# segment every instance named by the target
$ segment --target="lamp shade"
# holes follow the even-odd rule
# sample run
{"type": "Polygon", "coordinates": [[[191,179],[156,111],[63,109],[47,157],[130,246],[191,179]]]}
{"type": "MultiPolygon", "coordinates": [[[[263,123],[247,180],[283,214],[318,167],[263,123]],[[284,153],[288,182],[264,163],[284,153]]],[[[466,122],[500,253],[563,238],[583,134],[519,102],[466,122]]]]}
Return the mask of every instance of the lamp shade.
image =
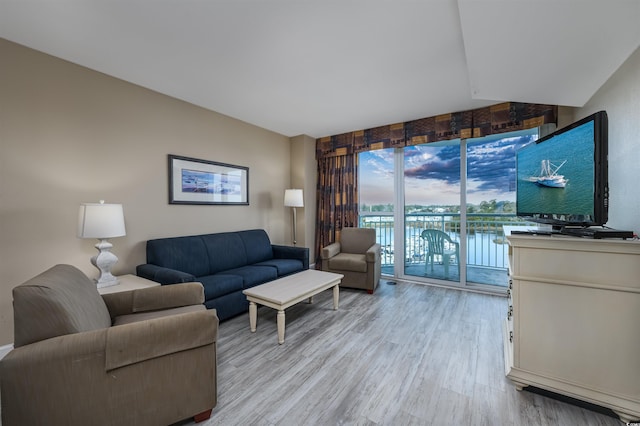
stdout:
{"type": "Polygon", "coordinates": [[[285,189],[284,205],[288,207],[304,207],[303,198],[303,189],[285,189]]]}
{"type": "Polygon", "coordinates": [[[81,204],[79,209],[78,230],[78,238],[93,238],[104,239],[118,237],[126,235],[122,204],[108,204],[102,203],[85,203],[81,204]]]}

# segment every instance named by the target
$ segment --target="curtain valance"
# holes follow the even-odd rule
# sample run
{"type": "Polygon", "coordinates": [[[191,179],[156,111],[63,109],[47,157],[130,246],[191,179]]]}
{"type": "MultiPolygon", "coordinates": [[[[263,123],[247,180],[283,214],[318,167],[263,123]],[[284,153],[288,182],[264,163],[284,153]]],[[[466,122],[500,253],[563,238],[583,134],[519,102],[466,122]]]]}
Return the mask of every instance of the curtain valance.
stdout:
{"type": "Polygon", "coordinates": [[[355,131],[321,138],[316,140],[316,158],[320,158],[347,155],[377,149],[414,145],[452,139],[478,137],[537,127],[544,124],[557,123],[557,105],[532,104],[512,102],[507,102],[491,106],[472,110],[446,114],[368,129],[355,131]]]}

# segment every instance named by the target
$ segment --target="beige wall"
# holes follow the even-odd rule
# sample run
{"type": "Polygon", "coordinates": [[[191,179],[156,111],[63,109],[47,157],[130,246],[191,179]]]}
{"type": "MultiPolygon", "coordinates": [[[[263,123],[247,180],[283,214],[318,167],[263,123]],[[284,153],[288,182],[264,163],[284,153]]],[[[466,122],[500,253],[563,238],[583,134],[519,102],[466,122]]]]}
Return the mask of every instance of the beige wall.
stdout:
{"type": "Polygon", "coordinates": [[[13,342],[12,287],[58,263],[70,263],[94,278],[98,272],[88,261],[96,252],[95,241],[75,238],[79,203],[104,201],[124,204],[127,236],[113,239],[114,252],[120,259],[114,270],[115,274],[134,273],[136,265],[145,262],[145,241],[150,238],[255,228],[265,228],[274,243],[288,243],[290,236],[289,211],[283,206],[284,190],[290,186],[290,162],[291,142],[289,138],[98,73],[0,39],[0,205],[0,345],[13,342]],[[250,167],[250,206],[168,205],[167,153],[250,167]]]}
{"type": "Polygon", "coordinates": [[[304,203],[304,207],[298,209],[297,216],[297,228],[296,233],[298,246],[308,247],[310,255],[310,264],[315,263],[315,243],[316,205],[317,164],[315,154],[316,144],[314,139],[306,135],[302,135],[292,138],[291,161],[291,181],[292,187],[303,189],[304,203]]]}
{"type": "Polygon", "coordinates": [[[591,98],[584,107],[575,111],[575,121],[601,110],[607,110],[609,135],[608,175],[609,181],[609,221],[607,225],[613,228],[625,230],[630,230],[640,233],[640,192],[638,188],[640,176],[640,49],[639,47],[627,60],[591,98]]]}

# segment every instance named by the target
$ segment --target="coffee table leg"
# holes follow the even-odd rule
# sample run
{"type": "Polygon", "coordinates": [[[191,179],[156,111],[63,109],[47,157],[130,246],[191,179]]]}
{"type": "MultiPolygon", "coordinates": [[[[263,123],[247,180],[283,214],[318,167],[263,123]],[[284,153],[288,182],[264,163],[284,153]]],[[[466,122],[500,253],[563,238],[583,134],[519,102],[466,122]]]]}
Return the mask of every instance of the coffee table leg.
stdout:
{"type": "Polygon", "coordinates": [[[285,329],[285,314],[284,310],[279,310],[277,314],[277,325],[278,341],[279,345],[284,343],[285,329]]]}
{"type": "Polygon", "coordinates": [[[339,285],[335,285],[333,288],[333,302],[334,310],[337,310],[339,306],[339,285]]]}
{"type": "Polygon", "coordinates": [[[249,302],[249,312],[250,326],[251,332],[255,332],[256,331],[257,321],[257,306],[255,302],[249,302]]]}

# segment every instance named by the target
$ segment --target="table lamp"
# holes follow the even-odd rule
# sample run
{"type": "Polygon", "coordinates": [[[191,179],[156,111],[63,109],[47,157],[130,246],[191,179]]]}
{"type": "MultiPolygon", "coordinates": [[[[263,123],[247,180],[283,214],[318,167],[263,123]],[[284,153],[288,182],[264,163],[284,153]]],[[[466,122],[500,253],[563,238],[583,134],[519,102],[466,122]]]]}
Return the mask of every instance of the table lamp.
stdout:
{"type": "Polygon", "coordinates": [[[111,269],[118,259],[111,251],[112,245],[107,239],[126,235],[125,228],[123,210],[122,204],[105,204],[103,199],[98,203],[85,203],[81,204],[79,209],[78,230],[78,238],[96,238],[100,240],[95,246],[99,252],[97,255],[91,258],[91,262],[100,272],[100,276],[96,281],[98,289],[100,288],[118,284],[118,279],[111,273],[111,269]]]}

